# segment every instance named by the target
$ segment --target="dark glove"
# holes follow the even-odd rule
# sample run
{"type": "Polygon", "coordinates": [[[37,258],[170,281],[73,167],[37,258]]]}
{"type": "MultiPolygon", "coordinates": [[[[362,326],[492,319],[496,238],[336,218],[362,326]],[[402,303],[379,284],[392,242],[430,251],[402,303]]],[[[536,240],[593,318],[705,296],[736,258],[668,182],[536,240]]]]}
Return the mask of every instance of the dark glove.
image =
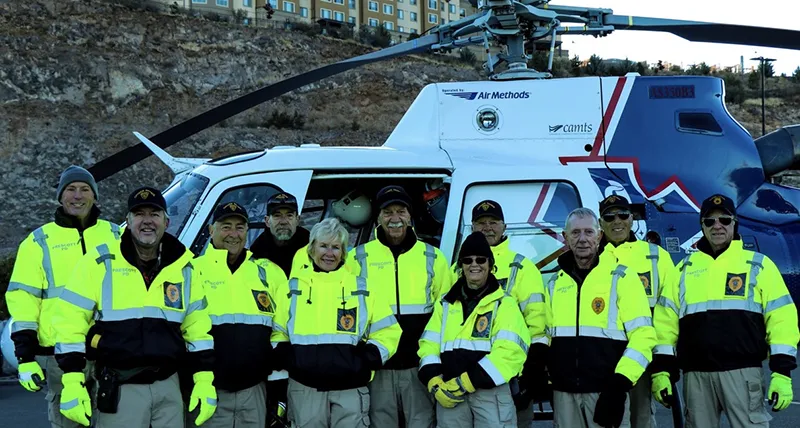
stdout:
{"type": "Polygon", "coordinates": [[[680,379],[680,371],[678,362],[676,357],[671,355],[658,354],[654,354],[652,362],[649,367],[649,372],[652,373],[667,372],[673,384],[676,384],[680,379]]]}
{"type": "Polygon", "coordinates": [[[530,393],[525,384],[521,378],[514,377],[510,379],[509,385],[512,397],[517,411],[521,411],[525,410],[530,403],[532,398],[530,393]]]}
{"type": "Polygon", "coordinates": [[[615,373],[607,386],[601,393],[596,404],[593,421],[601,426],[605,428],[617,428],[621,426],[624,417],[627,394],[633,386],[631,381],[623,375],[615,373]]]}

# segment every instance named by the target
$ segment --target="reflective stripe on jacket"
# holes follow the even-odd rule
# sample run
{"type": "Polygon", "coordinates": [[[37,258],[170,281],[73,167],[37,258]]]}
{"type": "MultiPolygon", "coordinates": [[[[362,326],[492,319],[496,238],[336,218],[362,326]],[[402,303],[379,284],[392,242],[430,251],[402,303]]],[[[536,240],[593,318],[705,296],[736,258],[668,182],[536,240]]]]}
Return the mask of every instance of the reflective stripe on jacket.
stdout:
{"type": "Polygon", "coordinates": [[[491,281],[486,287],[495,287],[480,300],[475,308],[465,319],[463,302],[458,298],[465,283],[463,279],[457,282],[447,294],[436,304],[434,312],[419,341],[420,380],[425,386],[433,376],[441,375],[445,381],[457,377],[466,371],[474,387],[487,389],[502,385],[521,372],[530,346],[527,326],[514,298],[506,296],[494,278],[490,276],[491,281]]]}
{"type": "Polygon", "coordinates": [[[548,317],[550,321],[548,332],[551,338],[549,370],[555,390],[577,393],[601,392],[614,373],[622,374],[635,384],[652,359],[652,352],[656,339],[650,309],[641,282],[625,265],[618,264],[612,245],[608,244],[600,255],[598,263],[580,284],[571,275],[574,263],[574,254],[570,250],[558,258],[562,270],[554,275],[548,283],[548,317]]]}
{"type": "Polygon", "coordinates": [[[213,339],[210,334],[211,322],[207,312],[207,302],[198,272],[192,265],[193,254],[171,235],[165,233],[161,241],[163,266],[148,287],[140,271],[125,258],[120,245],[133,245],[127,230],[118,245],[101,245],[90,251],[79,261],[73,274],[57,301],[54,322],[56,341],[55,353],[60,367],[67,373],[82,370],[88,345],[96,356],[97,365],[118,369],[129,369],[147,366],[160,367],[159,376],[168,377],[175,372],[182,359],[188,356],[191,365],[199,371],[213,371],[213,339]]]}
{"type": "MultiPolygon", "coordinates": [[[[16,336],[29,331],[33,337],[38,335],[38,344],[42,347],[54,347],[55,340],[52,328],[55,300],[68,281],[74,267],[87,250],[104,243],[118,242],[120,238],[119,226],[104,220],[97,219],[95,224],[83,230],[60,226],[55,222],[48,223],[33,231],[20,245],[6,296],[9,311],[14,320],[12,335],[16,336]]],[[[36,350],[28,346],[17,346],[18,354],[22,348],[25,355],[17,355],[24,360],[32,361],[36,350]]]]}
{"type": "Polygon", "coordinates": [[[675,273],[675,267],[670,255],[662,248],[655,244],[644,241],[637,240],[630,242],[624,242],[614,249],[614,253],[622,264],[628,267],[629,271],[636,274],[641,282],[649,301],[650,307],[654,309],[662,288],[662,284],[666,283],[675,273]]]}
{"type": "Polygon", "coordinates": [[[279,300],[272,337],[273,345],[279,346],[281,342],[288,342],[291,346],[287,370],[291,378],[307,386],[321,390],[343,390],[366,386],[372,378],[373,371],[378,369],[395,354],[402,332],[400,326],[386,303],[368,290],[367,281],[361,277],[357,277],[343,268],[330,272],[316,272],[311,269],[303,270],[299,277],[290,279],[288,296],[279,300]]]}
{"type": "Polygon", "coordinates": [[[678,264],[679,274],[665,286],[654,313],[654,323],[658,336],[658,344],[653,352],[658,356],[677,356],[681,368],[686,371],[718,371],[760,366],[769,353],[773,359],[780,357],[788,366],[780,369],[791,371],[796,367],[797,344],[800,340],[797,310],[778,269],[770,259],[761,253],[745,250],[741,240],[733,240],[728,248],[715,258],[702,251],[692,253],[678,264]]]}
{"type": "Polygon", "coordinates": [[[281,295],[288,293],[287,280],[283,271],[279,266],[266,259],[254,260],[251,253],[245,249],[244,261],[232,274],[227,262],[228,251],[209,246],[203,255],[192,261],[192,265],[199,273],[208,304],[208,313],[212,325],[210,333],[214,339],[215,349],[214,384],[217,388],[228,391],[239,391],[253,386],[265,380],[271,371],[272,347],[270,343],[276,304],[281,295]]]}

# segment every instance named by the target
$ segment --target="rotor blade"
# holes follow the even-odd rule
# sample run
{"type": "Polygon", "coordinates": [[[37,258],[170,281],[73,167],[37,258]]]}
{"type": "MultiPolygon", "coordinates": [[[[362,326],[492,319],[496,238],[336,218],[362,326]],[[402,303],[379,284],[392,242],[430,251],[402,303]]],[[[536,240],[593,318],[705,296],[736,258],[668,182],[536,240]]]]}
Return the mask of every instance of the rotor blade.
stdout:
{"type": "Polygon", "coordinates": [[[602,24],[615,26],[615,30],[636,30],[669,32],[690,41],[759,46],[777,48],[800,50],[800,31],[772,28],[690,21],[619,15],[604,15],[602,24]]]}
{"type": "MultiPolygon", "coordinates": [[[[439,34],[430,34],[391,47],[324,66],[275,83],[228,102],[189,119],[150,138],[153,143],[162,148],[168,147],[239,113],[301,87],[320,80],[366,64],[427,50],[430,46],[439,43],[439,34]]],[[[96,163],[88,169],[98,182],[152,155],[145,145],[139,143],[122,150],[96,163]]]]}

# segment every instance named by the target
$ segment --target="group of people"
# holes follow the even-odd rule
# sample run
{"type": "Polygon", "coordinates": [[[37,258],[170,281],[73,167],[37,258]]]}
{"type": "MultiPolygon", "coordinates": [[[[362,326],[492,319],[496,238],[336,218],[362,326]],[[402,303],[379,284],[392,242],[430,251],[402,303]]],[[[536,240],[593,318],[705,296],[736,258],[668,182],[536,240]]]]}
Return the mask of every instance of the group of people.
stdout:
{"type": "Polygon", "coordinates": [[[22,387],[36,392],[46,384],[49,420],[54,427],[83,426],[145,428],[194,426],[263,428],[288,423],[293,427],[529,427],[535,402],[552,402],[555,427],[655,427],[655,402],[671,407],[675,384],[683,372],[686,424],[696,428],[718,427],[724,411],[733,427],[766,427],[771,417],[764,403],[761,366],[767,357],[772,375],[766,396],[777,412],[793,401],[791,377],[800,335],[796,309],[777,267],[768,257],[742,247],[733,200],[718,194],[704,200],[699,215],[703,236],[693,251],[675,267],[668,252],[652,242],[638,240],[632,231],[633,215],[628,200],[613,194],[599,203],[599,218],[591,208],[577,208],[567,216],[562,236],[566,249],[557,259],[559,270],[546,280],[533,262],[510,248],[502,206],[492,199],[479,202],[471,211],[472,232],[463,241],[451,266],[439,249],[417,238],[411,219],[415,204],[402,186],[386,186],[374,198],[377,228],[373,240],[348,250],[349,229],[336,217],[325,218],[307,231],[299,226],[297,200],[281,191],[267,201],[266,230],[246,249],[249,215],[235,200],[214,207],[209,246],[197,256],[166,231],[169,223],[165,201],[158,190],[144,186],[129,195],[125,229],[99,218],[97,185],[89,172],[73,165],[61,174],[55,220],[35,230],[21,243],[6,297],[14,321],[12,331],[22,387]]]}

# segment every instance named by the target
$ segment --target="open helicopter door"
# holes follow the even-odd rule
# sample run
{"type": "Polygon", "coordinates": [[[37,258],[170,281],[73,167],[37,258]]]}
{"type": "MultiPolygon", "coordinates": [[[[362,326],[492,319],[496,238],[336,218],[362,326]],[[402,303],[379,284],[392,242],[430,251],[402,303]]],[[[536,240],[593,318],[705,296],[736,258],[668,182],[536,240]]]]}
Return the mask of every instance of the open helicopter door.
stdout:
{"type": "Polygon", "coordinates": [[[235,202],[243,206],[249,215],[249,229],[247,239],[246,248],[250,248],[253,241],[265,230],[266,202],[273,195],[281,191],[290,193],[296,198],[298,205],[298,215],[302,214],[303,206],[313,170],[295,170],[287,171],[251,174],[222,179],[212,185],[202,198],[193,213],[181,235],[181,241],[196,254],[202,254],[210,240],[208,227],[211,223],[212,214],[216,206],[221,203],[235,202]]]}
{"type": "Polygon", "coordinates": [[[583,206],[590,207],[596,212],[600,196],[585,168],[579,166],[522,168],[471,166],[458,168],[453,173],[446,219],[440,248],[448,259],[454,261],[462,242],[471,232],[473,207],[485,200],[494,201],[501,206],[504,214],[509,245],[511,249],[524,255],[532,260],[545,276],[557,267],[556,259],[565,249],[562,232],[567,215],[574,209],[583,206]]]}

